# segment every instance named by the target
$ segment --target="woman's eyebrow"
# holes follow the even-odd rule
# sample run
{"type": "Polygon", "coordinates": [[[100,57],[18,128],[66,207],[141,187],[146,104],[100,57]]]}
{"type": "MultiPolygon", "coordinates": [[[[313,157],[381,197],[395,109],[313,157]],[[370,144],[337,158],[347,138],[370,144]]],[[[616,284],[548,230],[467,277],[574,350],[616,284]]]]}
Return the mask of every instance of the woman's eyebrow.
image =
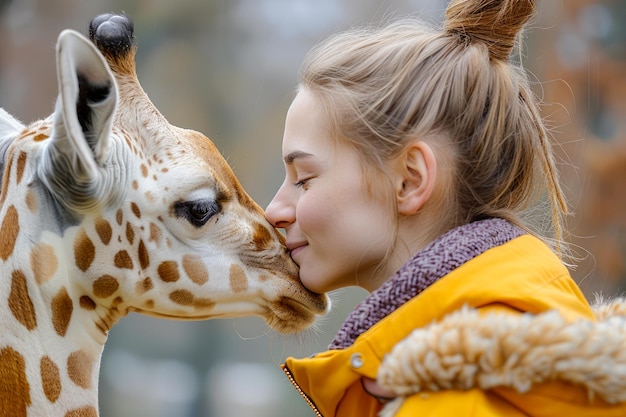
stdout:
{"type": "Polygon", "coordinates": [[[306,152],[300,151],[295,151],[290,153],[283,158],[285,164],[289,165],[293,164],[294,160],[302,158],[305,158],[313,156],[312,154],[306,152]]]}

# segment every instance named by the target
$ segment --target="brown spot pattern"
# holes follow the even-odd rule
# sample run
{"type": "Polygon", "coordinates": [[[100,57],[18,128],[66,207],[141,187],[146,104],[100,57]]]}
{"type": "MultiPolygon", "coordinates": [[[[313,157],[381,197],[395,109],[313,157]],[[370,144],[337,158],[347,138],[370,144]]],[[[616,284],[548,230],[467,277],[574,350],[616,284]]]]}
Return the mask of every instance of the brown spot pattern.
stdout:
{"type": "Polygon", "coordinates": [[[149,259],[149,255],[143,240],[140,240],[138,246],[138,257],[141,269],[144,270],[148,267],[150,262],[149,259]]]}
{"type": "Polygon", "coordinates": [[[114,258],[114,263],[116,267],[126,269],[132,269],[133,267],[133,263],[131,258],[126,250],[122,250],[117,253],[116,254],[114,258]]]}
{"type": "Polygon", "coordinates": [[[119,286],[118,280],[116,278],[109,275],[104,275],[93,282],[93,287],[94,295],[100,298],[107,298],[114,294],[118,290],[119,286]]]}
{"type": "Polygon", "coordinates": [[[18,225],[19,218],[18,213],[15,207],[12,204],[7,210],[5,217],[0,228],[0,256],[4,261],[11,255],[14,249],[19,231],[19,223],[18,225]]]}
{"type": "Polygon", "coordinates": [[[41,133],[38,134],[33,137],[33,141],[38,142],[43,141],[49,138],[49,136],[45,134],[41,133]]]}
{"type": "Polygon", "coordinates": [[[161,230],[160,229],[156,224],[152,223],[150,225],[150,236],[149,240],[157,243],[161,240],[162,236],[161,230]]]}
{"type": "Polygon", "coordinates": [[[130,223],[127,223],[126,226],[126,233],[127,241],[132,245],[134,241],[134,232],[133,228],[130,223]]]}
{"type": "Polygon", "coordinates": [[[232,289],[234,293],[239,293],[247,290],[248,286],[248,282],[247,277],[244,271],[240,266],[233,264],[230,268],[230,273],[229,277],[231,289],[232,289]]]}
{"type": "Polygon", "coordinates": [[[116,220],[117,224],[121,226],[122,225],[123,217],[123,211],[120,209],[118,209],[116,213],[116,220]]]}
{"type": "Polygon", "coordinates": [[[168,282],[174,282],[178,281],[179,277],[179,272],[177,263],[174,261],[164,261],[159,265],[157,270],[159,276],[163,281],[168,282]]]}
{"type": "Polygon", "coordinates": [[[96,409],[92,406],[85,406],[80,408],[71,410],[66,413],[64,417],[98,417],[98,413],[96,409]]]}
{"type": "Polygon", "coordinates": [[[141,218],[141,213],[139,208],[136,203],[132,202],[131,202],[130,206],[132,211],[137,218],[141,218]]]}
{"type": "Polygon", "coordinates": [[[2,415],[16,417],[27,417],[27,407],[31,404],[30,389],[26,374],[26,366],[25,361],[22,355],[10,347],[5,347],[0,352],[0,375],[2,375],[2,389],[0,389],[0,408],[2,415]]]}
{"type": "Polygon", "coordinates": [[[36,318],[36,313],[31,299],[28,293],[28,289],[25,275],[20,270],[15,270],[12,274],[11,290],[9,296],[8,303],[14,317],[30,331],[34,329],[37,325],[36,318]]]}
{"type": "Polygon", "coordinates": [[[141,294],[146,292],[152,289],[153,287],[154,286],[150,277],[148,277],[136,283],[136,291],[141,294]]]}
{"type": "Polygon", "coordinates": [[[88,296],[84,295],[79,298],[79,303],[80,307],[86,310],[95,310],[96,306],[96,303],[88,296]]]}
{"type": "Polygon", "coordinates": [[[120,296],[118,296],[114,298],[112,302],[112,307],[116,308],[117,307],[121,304],[123,303],[123,298],[120,296]]]}
{"type": "Polygon", "coordinates": [[[254,224],[254,232],[253,239],[256,246],[258,250],[262,250],[267,248],[272,241],[272,236],[266,227],[259,223],[254,224]]]}
{"type": "Polygon", "coordinates": [[[59,369],[53,361],[47,356],[43,356],[40,362],[40,371],[43,389],[48,400],[52,403],[56,402],[60,395],[62,386],[61,385],[59,369]]]}
{"type": "Polygon", "coordinates": [[[199,285],[204,285],[208,280],[209,274],[204,263],[200,257],[193,255],[184,255],[182,259],[182,263],[183,267],[188,277],[195,283],[199,285]]]}
{"type": "Polygon", "coordinates": [[[24,171],[26,164],[27,159],[27,155],[25,152],[21,152],[18,158],[16,170],[16,184],[20,183],[23,177],[24,171]]]}
{"type": "Polygon", "coordinates": [[[152,203],[156,201],[157,199],[153,193],[151,192],[153,191],[146,191],[144,194],[144,195],[148,201],[152,203]]]}
{"type": "Polygon", "coordinates": [[[170,293],[169,297],[172,302],[182,305],[188,306],[193,304],[194,299],[194,295],[190,291],[181,289],[182,290],[177,290],[170,293]]]}
{"type": "Polygon", "coordinates": [[[212,300],[207,298],[198,298],[196,297],[194,301],[194,305],[198,308],[205,309],[212,308],[214,307],[216,303],[212,300]]]}
{"type": "Polygon", "coordinates": [[[96,231],[100,238],[100,239],[104,245],[108,245],[112,237],[112,228],[108,221],[102,218],[98,218],[95,223],[95,227],[96,231]]]}
{"type": "Polygon", "coordinates": [[[63,337],[66,333],[70,322],[73,310],[73,303],[66,290],[63,286],[51,301],[52,319],[52,323],[57,334],[63,337]]]}
{"type": "Polygon", "coordinates": [[[91,240],[88,236],[82,227],[78,232],[73,245],[74,251],[75,262],[78,268],[83,271],[83,272],[87,270],[95,258],[95,247],[91,240]]]}
{"type": "Polygon", "coordinates": [[[51,245],[44,243],[38,243],[33,249],[30,255],[30,263],[36,282],[40,285],[50,280],[58,270],[58,260],[55,254],[54,249],[51,245]]]}
{"type": "MultiPolygon", "coordinates": [[[[0,206],[2,206],[8,193],[10,175],[5,175],[7,176],[3,176],[2,188],[0,192],[0,206]]],[[[8,163],[4,170],[4,172],[11,172],[11,170],[13,161],[14,160],[6,158],[8,159],[8,163]]]]}
{"type": "Polygon", "coordinates": [[[147,177],[148,175],[148,169],[146,165],[142,164],[141,163],[140,170],[141,168],[141,173],[143,177],[147,177]]]}
{"type": "Polygon", "coordinates": [[[93,368],[93,360],[86,352],[79,350],[71,353],[67,360],[67,371],[70,378],[77,386],[86,389],[91,387],[91,379],[93,368]]]}
{"type": "Polygon", "coordinates": [[[37,200],[35,193],[32,189],[29,189],[26,194],[25,200],[27,208],[28,208],[30,212],[34,213],[36,212],[38,207],[37,200]]]}

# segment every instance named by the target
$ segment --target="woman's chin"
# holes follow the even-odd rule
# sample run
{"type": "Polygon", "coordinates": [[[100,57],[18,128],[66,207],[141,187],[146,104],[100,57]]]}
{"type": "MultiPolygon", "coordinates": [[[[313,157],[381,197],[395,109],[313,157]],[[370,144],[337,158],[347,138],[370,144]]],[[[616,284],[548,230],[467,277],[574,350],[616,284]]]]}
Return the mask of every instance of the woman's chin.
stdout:
{"type": "Polygon", "coordinates": [[[317,275],[313,272],[309,274],[310,273],[303,273],[303,270],[301,266],[300,271],[300,280],[304,287],[310,291],[316,293],[321,294],[330,291],[328,285],[321,281],[319,275],[317,275]]]}

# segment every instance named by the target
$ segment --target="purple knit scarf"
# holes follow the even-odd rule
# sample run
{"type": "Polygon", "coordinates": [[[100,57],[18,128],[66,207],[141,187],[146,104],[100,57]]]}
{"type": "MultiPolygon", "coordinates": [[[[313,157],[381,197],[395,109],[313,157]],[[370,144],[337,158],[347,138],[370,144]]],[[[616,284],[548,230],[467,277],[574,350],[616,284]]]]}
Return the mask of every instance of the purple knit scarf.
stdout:
{"type": "Polygon", "coordinates": [[[418,253],[398,270],[389,280],[363,300],[350,314],[339,330],[329,349],[341,349],[350,346],[358,336],[439,279],[473,258],[492,248],[503,244],[525,233],[522,229],[502,219],[495,218],[473,222],[453,229],[441,236],[418,253]]]}

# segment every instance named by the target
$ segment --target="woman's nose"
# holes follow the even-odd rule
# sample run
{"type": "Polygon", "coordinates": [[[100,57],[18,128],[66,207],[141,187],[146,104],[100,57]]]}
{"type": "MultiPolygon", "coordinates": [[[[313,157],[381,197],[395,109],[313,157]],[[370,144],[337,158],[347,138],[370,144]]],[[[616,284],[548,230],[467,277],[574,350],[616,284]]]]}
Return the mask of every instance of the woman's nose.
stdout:
{"type": "Polygon", "coordinates": [[[286,193],[283,185],[277,192],[276,194],[265,210],[265,215],[268,221],[276,228],[284,228],[295,222],[295,205],[291,202],[286,193]]]}

